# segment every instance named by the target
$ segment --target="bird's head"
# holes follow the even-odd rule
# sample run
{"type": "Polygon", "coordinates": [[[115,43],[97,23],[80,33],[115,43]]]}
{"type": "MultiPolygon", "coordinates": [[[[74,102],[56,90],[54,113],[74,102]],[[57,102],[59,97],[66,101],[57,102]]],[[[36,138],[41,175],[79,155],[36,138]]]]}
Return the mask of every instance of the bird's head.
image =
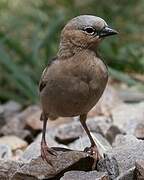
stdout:
{"type": "Polygon", "coordinates": [[[77,47],[86,48],[92,48],[97,47],[100,41],[106,37],[117,34],[117,31],[109,27],[105,21],[102,18],[90,15],[82,15],[77,17],[76,17],[69,21],[66,25],[62,31],[61,36],[61,42],[68,42],[72,44],[77,47]]]}

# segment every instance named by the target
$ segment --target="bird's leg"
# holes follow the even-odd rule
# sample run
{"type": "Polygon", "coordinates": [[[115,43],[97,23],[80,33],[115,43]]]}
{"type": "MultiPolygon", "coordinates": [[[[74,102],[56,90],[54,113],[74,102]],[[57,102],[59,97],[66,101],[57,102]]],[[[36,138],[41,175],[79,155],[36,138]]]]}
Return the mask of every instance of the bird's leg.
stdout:
{"type": "Polygon", "coordinates": [[[94,141],[87,126],[86,122],[87,114],[82,114],[84,115],[80,115],[80,121],[82,125],[90,140],[91,144],[91,146],[90,147],[86,147],[84,151],[85,151],[94,156],[97,160],[97,162],[100,158],[101,160],[101,157],[98,151],[98,149],[95,142],[94,141]]]}
{"type": "Polygon", "coordinates": [[[49,159],[52,159],[51,156],[56,156],[56,153],[53,149],[49,148],[46,142],[46,137],[45,139],[46,132],[46,128],[48,117],[47,115],[43,114],[41,116],[41,120],[43,120],[43,128],[42,133],[41,148],[41,155],[42,159],[47,161],[47,163],[51,164],[51,160],[49,159]]]}

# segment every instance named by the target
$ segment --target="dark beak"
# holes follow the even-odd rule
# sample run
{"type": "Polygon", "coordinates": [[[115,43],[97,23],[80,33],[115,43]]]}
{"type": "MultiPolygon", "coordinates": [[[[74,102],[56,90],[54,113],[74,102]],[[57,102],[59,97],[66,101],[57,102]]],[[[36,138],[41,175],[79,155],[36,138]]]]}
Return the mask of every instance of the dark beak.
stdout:
{"type": "Polygon", "coordinates": [[[109,27],[105,27],[99,32],[99,36],[100,38],[103,37],[114,35],[118,34],[119,33],[115,30],[109,27]]]}

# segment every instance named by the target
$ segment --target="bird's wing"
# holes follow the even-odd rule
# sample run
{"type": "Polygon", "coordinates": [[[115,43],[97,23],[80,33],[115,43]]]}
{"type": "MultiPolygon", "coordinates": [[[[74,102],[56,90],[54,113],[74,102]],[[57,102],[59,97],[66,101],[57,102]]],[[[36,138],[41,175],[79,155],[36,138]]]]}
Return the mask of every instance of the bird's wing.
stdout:
{"type": "Polygon", "coordinates": [[[49,61],[47,65],[42,74],[39,84],[39,92],[41,92],[44,88],[46,86],[47,80],[47,76],[46,78],[47,71],[50,66],[57,58],[56,56],[55,58],[53,58],[50,60],[49,61]]]}

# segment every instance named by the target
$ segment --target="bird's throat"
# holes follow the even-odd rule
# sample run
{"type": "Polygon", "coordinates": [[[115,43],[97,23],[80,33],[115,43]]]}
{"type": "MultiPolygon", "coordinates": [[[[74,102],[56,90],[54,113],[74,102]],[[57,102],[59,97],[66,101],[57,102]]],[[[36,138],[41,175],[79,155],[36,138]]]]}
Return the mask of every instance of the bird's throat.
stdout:
{"type": "Polygon", "coordinates": [[[70,58],[76,54],[84,50],[85,49],[81,46],[77,46],[72,43],[68,41],[61,41],[60,43],[59,50],[57,55],[59,59],[65,59],[70,58]]]}

